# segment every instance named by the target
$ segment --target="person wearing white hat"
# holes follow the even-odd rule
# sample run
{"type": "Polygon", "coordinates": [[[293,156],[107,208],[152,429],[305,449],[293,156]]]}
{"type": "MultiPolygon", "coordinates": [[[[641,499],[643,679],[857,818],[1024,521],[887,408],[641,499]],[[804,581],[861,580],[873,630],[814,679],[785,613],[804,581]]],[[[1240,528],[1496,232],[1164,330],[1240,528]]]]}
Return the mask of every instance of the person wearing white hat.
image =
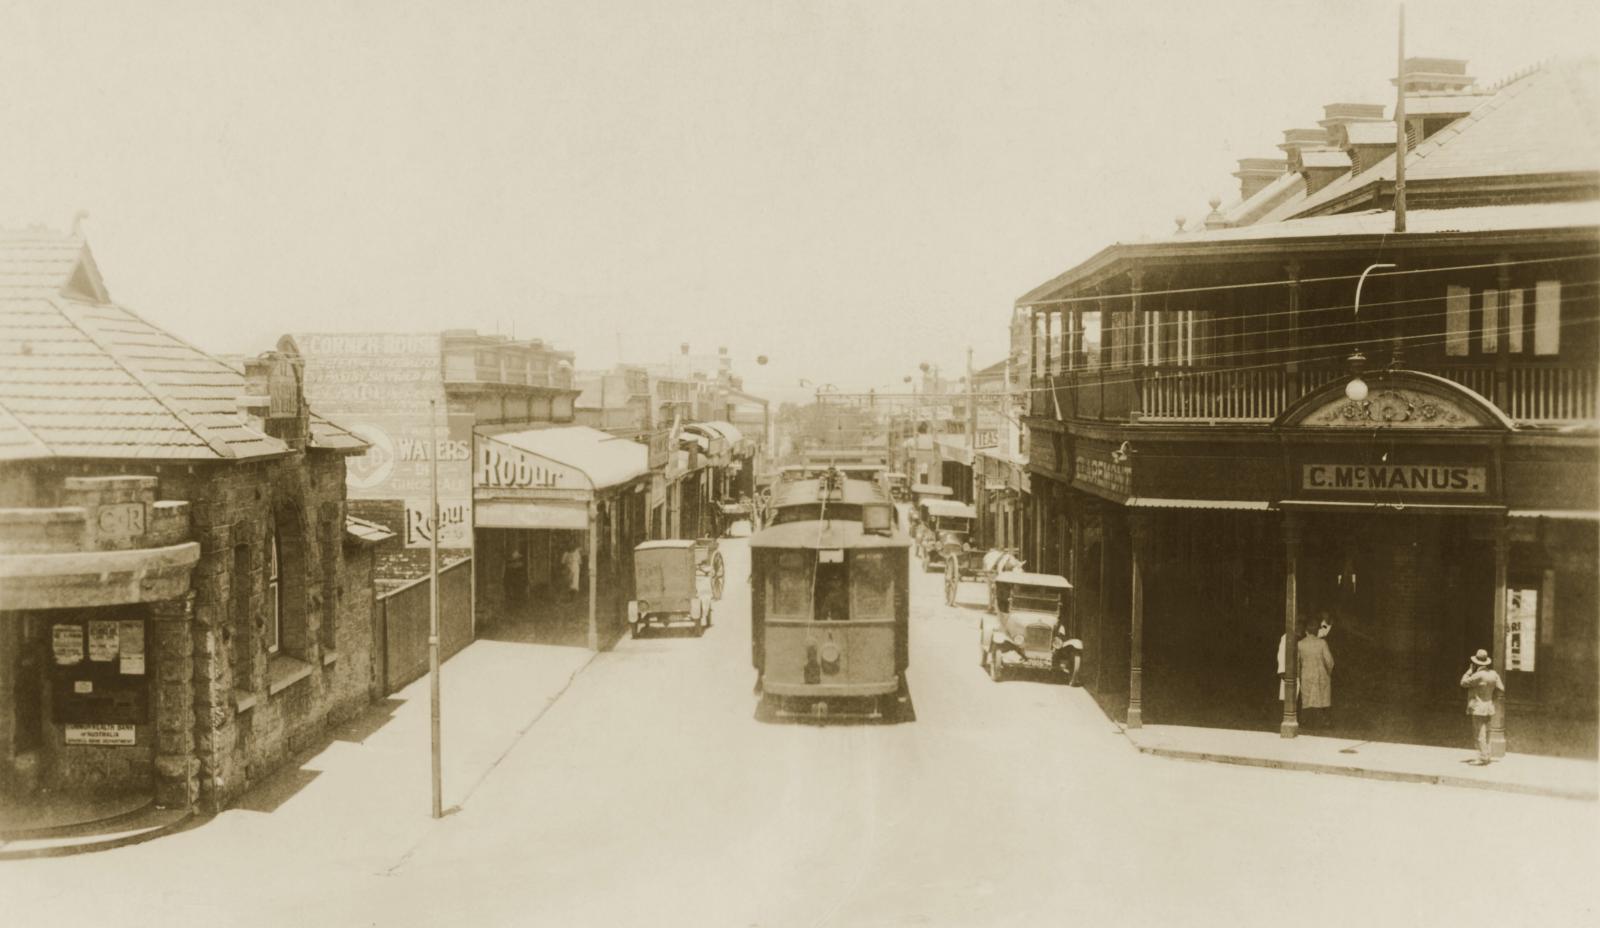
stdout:
{"type": "Polygon", "coordinates": [[[1488,765],[1492,760],[1489,736],[1490,722],[1494,715],[1496,697],[1505,692],[1503,681],[1497,672],[1492,669],[1492,661],[1486,649],[1478,649],[1460,682],[1461,687],[1468,690],[1467,713],[1472,724],[1479,758],[1471,762],[1478,765],[1488,765]]]}

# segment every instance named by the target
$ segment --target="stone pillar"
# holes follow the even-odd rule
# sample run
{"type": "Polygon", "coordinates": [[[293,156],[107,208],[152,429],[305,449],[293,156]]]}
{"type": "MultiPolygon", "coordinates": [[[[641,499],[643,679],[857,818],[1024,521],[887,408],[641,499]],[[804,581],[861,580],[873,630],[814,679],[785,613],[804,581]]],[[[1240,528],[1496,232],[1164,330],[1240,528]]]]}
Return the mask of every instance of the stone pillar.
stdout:
{"type": "Polygon", "coordinates": [[[1298,732],[1297,703],[1297,653],[1298,631],[1297,602],[1297,575],[1301,541],[1301,528],[1299,517],[1293,513],[1285,513],[1283,527],[1285,554],[1284,645],[1283,712],[1280,734],[1284,738],[1294,738],[1298,732]]]}
{"type": "Polygon", "coordinates": [[[1152,535],[1148,516],[1129,512],[1127,516],[1130,538],[1131,587],[1130,612],[1129,700],[1126,719],[1127,728],[1142,728],[1142,652],[1144,599],[1142,578],[1144,571],[1148,568],[1152,535]]]}
{"type": "Polygon", "coordinates": [[[181,597],[153,603],[150,608],[150,641],[146,647],[155,659],[153,703],[156,736],[155,755],[155,797],[157,805],[164,808],[185,809],[194,807],[199,797],[198,780],[199,762],[195,756],[194,731],[194,650],[192,630],[193,594],[187,593],[181,597]]]}
{"type": "MultiPolygon", "coordinates": [[[[1500,518],[1493,528],[1494,562],[1494,591],[1492,643],[1493,667],[1503,675],[1507,674],[1505,649],[1507,592],[1509,549],[1509,534],[1506,519],[1500,518]]],[[[1506,697],[1495,701],[1495,711],[1491,720],[1489,736],[1491,755],[1496,758],[1503,757],[1506,751],[1506,697]]]]}

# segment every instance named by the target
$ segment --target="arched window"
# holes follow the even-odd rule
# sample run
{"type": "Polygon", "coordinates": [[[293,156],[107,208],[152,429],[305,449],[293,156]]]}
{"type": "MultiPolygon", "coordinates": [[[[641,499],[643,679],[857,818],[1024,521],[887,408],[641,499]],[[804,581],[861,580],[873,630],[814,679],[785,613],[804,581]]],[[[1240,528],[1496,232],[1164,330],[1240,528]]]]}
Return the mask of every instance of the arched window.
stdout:
{"type": "Polygon", "coordinates": [[[277,654],[280,648],[282,635],[282,604],[280,592],[280,563],[278,535],[275,529],[269,532],[267,542],[267,573],[266,580],[265,627],[264,638],[268,654],[277,654]]]}

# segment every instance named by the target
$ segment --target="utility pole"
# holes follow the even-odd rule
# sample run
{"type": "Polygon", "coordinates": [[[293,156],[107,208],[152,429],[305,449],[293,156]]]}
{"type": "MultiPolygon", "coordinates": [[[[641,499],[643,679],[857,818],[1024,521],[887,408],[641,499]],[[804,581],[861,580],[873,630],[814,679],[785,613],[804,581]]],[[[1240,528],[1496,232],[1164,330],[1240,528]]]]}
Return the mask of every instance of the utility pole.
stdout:
{"type": "Polygon", "coordinates": [[[430,555],[430,622],[428,639],[430,675],[430,713],[432,818],[442,818],[441,732],[440,645],[438,539],[442,528],[438,497],[438,476],[437,467],[439,447],[436,401],[430,399],[430,449],[429,454],[431,486],[430,508],[431,512],[430,555]]]}
{"type": "Polygon", "coordinates": [[[1404,233],[1406,229],[1405,182],[1405,162],[1408,151],[1405,102],[1406,93],[1405,82],[1405,16],[1403,2],[1399,8],[1398,57],[1396,82],[1397,90],[1397,100],[1395,110],[1396,134],[1394,208],[1394,233],[1404,233]]]}

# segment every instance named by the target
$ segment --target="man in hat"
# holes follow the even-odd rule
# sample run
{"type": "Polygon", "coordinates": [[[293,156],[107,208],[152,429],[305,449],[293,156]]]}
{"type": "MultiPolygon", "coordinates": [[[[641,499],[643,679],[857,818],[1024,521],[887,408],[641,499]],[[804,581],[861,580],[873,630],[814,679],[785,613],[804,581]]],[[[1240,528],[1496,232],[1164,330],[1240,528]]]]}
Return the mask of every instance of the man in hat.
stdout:
{"type": "Polygon", "coordinates": [[[1488,765],[1491,761],[1489,734],[1490,723],[1495,713],[1495,698],[1506,691],[1503,682],[1497,672],[1491,668],[1492,662],[1487,650],[1479,649],[1471,659],[1471,663],[1461,679],[1460,686],[1468,690],[1467,713],[1472,724],[1479,756],[1473,763],[1479,765],[1488,765]]]}

